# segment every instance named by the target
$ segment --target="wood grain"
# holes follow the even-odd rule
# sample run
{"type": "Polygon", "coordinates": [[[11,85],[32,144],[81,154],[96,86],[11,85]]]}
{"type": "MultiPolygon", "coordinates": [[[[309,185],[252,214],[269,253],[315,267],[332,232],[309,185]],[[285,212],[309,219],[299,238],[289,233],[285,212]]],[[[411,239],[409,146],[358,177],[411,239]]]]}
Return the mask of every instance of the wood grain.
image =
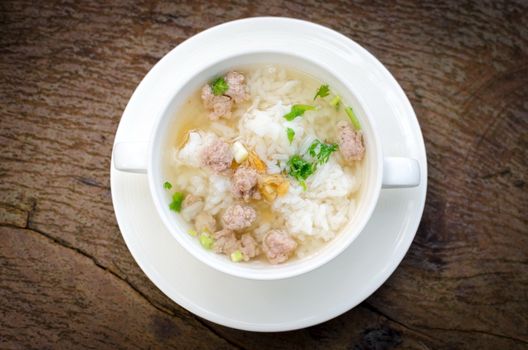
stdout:
{"type": "Polygon", "coordinates": [[[0,1],[0,349],[52,348],[312,349],[382,349],[401,348],[424,349],[528,349],[528,198],[527,194],[528,148],[528,5],[526,1],[322,1],[172,1],[120,1],[110,2],[0,1]],[[114,218],[109,185],[109,164],[114,134],[123,110],[134,89],[155,62],[181,41],[215,24],[242,17],[263,15],[288,16],[314,21],[344,33],[376,55],[396,77],[411,100],[424,133],[429,163],[429,188],[425,212],[416,239],[398,270],[378,291],[358,307],[329,322],[300,331],[272,334],[249,333],[225,328],[197,318],[166,298],[142,273],[125,246],[114,218]]]}

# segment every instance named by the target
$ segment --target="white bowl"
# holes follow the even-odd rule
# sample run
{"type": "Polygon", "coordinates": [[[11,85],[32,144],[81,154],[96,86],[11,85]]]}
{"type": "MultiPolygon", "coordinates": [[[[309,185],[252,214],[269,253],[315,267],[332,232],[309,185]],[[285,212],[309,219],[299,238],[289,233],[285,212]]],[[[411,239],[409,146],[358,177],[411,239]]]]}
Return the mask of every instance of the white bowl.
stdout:
{"type": "MultiPolygon", "coordinates": [[[[200,261],[222,272],[238,277],[261,280],[275,280],[296,276],[318,268],[344,251],[359,235],[370,218],[378,200],[383,179],[390,179],[395,184],[413,184],[412,175],[420,175],[411,159],[401,159],[402,163],[384,161],[377,131],[376,118],[361,101],[362,85],[346,68],[354,64],[355,52],[348,49],[336,50],[335,44],[349,39],[330,29],[304,21],[282,18],[254,18],[225,24],[209,29],[220,33],[234,23],[245,28],[238,34],[242,37],[235,40],[227,36],[225,41],[208,42],[209,56],[197,56],[174,67],[173,74],[178,76],[177,83],[165,87],[158,111],[150,111],[156,118],[146,154],[148,158],[147,169],[150,191],[158,213],[166,227],[179,244],[200,261]],[[180,216],[168,209],[169,196],[162,186],[165,178],[161,166],[167,134],[176,112],[192,92],[196,90],[217,74],[237,67],[257,63],[271,63],[288,65],[306,72],[329,84],[340,93],[345,102],[353,107],[361,123],[366,145],[365,169],[368,176],[364,178],[355,214],[340,234],[312,255],[299,259],[294,259],[278,266],[257,261],[245,263],[233,263],[226,257],[203,249],[196,238],[187,234],[189,226],[180,216]],[[293,21],[297,30],[307,33],[305,40],[289,41],[287,35],[271,35],[264,31],[262,37],[257,40],[261,27],[270,25],[271,20],[278,27],[289,27],[293,21]],[[326,32],[324,37],[335,41],[330,45],[324,42],[314,43],[311,32],[326,32]],[[240,41],[249,32],[251,37],[245,45],[240,45],[240,41]],[[400,171],[402,164],[412,170],[405,174],[400,171]]],[[[182,43],[161,60],[167,60],[180,47],[192,46],[202,33],[182,43]]],[[[122,158],[115,147],[114,160],[122,158]]]]}
{"type": "Polygon", "coordinates": [[[352,94],[352,89],[336,77],[327,64],[332,62],[319,62],[307,59],[290,49],[283,51],[264,51],[247,49],[244,53],[217,60],[212,59],[206,67],[195,65],[189,69],[195,72],[185,85],[178,89],[160,116],[160,122],[152,139],[150,154],[154,155],[149,162],[149,184],[153,199],[164,223],[178,242],[194,256],[206,264],[223,272],[245,278],[270,280],[291,277],[310,271],[331,260],[345,249],[359,234],[369,219],[377,201],[381,187],[382,161],[381,151],[373,129],[360,103],[352,94]],[[177,112],[192,92],[197,90],[218,73],[256,63],[267,63],[288,65],[309,73],[330,85],[340,93],[344,101],[352,105],[360,120],[365,135],[367,156],[364,164],[369,176],[364,178],[357,208],[354,216],[341,233],[315,253],[300,259],[292,259],[286,263],[275,265],[256,260],[242,263],[233,263],[228,257],[204,250],[196,238],[187,234],[190,227],[180,216],[169,209],[170,195],[161,186],[165,180],[162,164],[164,149],[167,145],[168,132],[177,112]]]}

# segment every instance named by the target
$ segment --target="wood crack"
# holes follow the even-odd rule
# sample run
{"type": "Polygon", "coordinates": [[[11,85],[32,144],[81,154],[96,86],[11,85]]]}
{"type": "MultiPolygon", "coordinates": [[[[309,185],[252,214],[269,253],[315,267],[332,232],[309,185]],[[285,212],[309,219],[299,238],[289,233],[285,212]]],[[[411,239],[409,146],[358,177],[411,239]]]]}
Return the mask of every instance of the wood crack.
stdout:
{"type": "MultiPolygon", "coordinates": [[[[108,273],[123,282],[138,295],[154,308],[163,313],[171,317],[178,317],[174,312],[151,301],[146,294],[145,294],[126,279],[102,264],[93,256],[81,249],[72,245],[68,242],[60,238],[55,237],[35,227],[31,223],[31,216],[36,207],[36,200],[32,204],[32,208],[27,213],[27,222],[25,227],[19,227],[15,225],[0,223],[0,226],[27,230],[43,236],[55,244],[73,251],[91,260],[94,265],[108,273]]],[[[194,319],[206,329],[215,336],[221,339],[237,349],[241,350],[245,350],[245,349],[234,343],[217,332],[203,321],[193,314],[194,319]]]]}
{"type": "MultiPolygon", "coordinates": [[[[79,254],[80,254],[89,259],[98,267],[109,273],[109,274],[123,282],[150,305],[161,312],[171,317],[178,317],[174,312],[170,310],[158,305],[150,300],[144,293],[128,281],[127,279],[120,276],[110,269],[100,263],[97,259],[81,249],[73,246],[69,243],[59,238],[57,238],[39,229],[37,229],[29,225],[23,229],[34,232],[43,236],[54,243],[63,247],[74,251],[79,254]]],[[[212,333],[217,337],[221,339],[237,349],[242,350],[246,350],[234,343],[217,332],[211,327],[207,325],[194,314],[194,319],[210,332],[212,333]]],[[[6,226],[10,227],[11,225],[0,224],[0,226],[6,226]]]]}
{"type": "Polygon", "coordinates": [[[511,175],[511,170],[508,168],[492,173],[490,173],[480,176],[481,179],[488,179],[505,176],[507,175],[511,175]]]}
{"type": "MultiPolygon", "coordinates": [[[[150,300],[146,294],[145,294],[124,277],[100,263],[94,256],[62,239],[54,236],[37,228],[32,225],[31,217],[36,209],[37,201],[33,199],[31,204],[31,208],[27,212],[26,227],[21,227],[14,225],[4,223],[0,223],[1,226],[27,230],[38,234],[46,238],[55,244],[73,251],[91,260],[93,264],[123,282],[150,305],[159,311],[171,317],[178,317],[173,311],[157,304],[150,300]]],[[[239,350],[245,350],[244,348],[225,337],[196,315],[191,314],[195,320],[211,333],[215,336],[239,350]]]]}
{"type": "Polygon", "coordinates": [[[494,337],[510,340],[519,343],[526,345],[528,344],[528,341],[518,338],[496,333],[486,331],[470,329],[456,329],[436,327],[432,327],[420,325],[421,328],[424,328],[430,330],[436,330],[450,332],[471,333],[475,333],[489,336],[494,337]]]}
{"type": "Polygon", "coordinates": [[[443,342],[443,340],[422,332],[403,323],[402,322],[395,319],[378,309],[368,302],[363,302],[360,306],[364,307],[368,310],[385,318],[390,321],[399,325],[401,325],[400,326],[427,338],[430,339],[438,341],[443,342]]]}
{"type": "Polygon", "coordinates": [[[98,267],[109,273],[120,280],[125,283],[140,296],[146,300],[152,306],[162,312],[170,316],[175,316],[175,314],[169,310],[153,303],[147,296],[127,280],[116,273],[102,264],[94,257],[83,250],[79,248],[73,246],[69,243],[59,238],[57,238],[39,229],[29,226],[24,229],[37,233],[45,237],[50,240],[54,243],[74,251],[79,254],[80,254],[89,259],[98,267]]]}
{"type": "MultiPolygon", "coordinates": [[[[513,341],[518,342],[524,344],[528,344],[528,342],[522,339],[509,336],[502,334],[494,333],[486,331],[479,330],[461,329],[455,329],[436,327],[432,327],[421,325],[416,326],[420,328],[434,331],[435,330],[450,332],[475,333],[496,337],[513,341]]],[[[397,324],[412,331],[427,337],[433,339],[441,341],[441,339],[432,336],[419,331],[414,328],[410,327],[403,323],[389,316],[372,305],[365,301],[362,305],[369,310],[380,315],[397,324]]]]}
{"type": "Polygon", "coordinates": [[[76,176],[74,177],[78,182],[91,187],[95,187],[107,190],[110,190],[110,188],[111,187],[100,184],[94,179],[86,177],[80,176],[76,176]]]}

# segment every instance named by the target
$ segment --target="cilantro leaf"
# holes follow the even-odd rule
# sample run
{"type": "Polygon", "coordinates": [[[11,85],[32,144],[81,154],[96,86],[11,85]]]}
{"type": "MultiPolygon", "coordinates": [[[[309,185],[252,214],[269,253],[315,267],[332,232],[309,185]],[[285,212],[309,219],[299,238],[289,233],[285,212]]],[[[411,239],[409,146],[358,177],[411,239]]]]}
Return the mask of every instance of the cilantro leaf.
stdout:
{"type": "Polygon", "coordinates": [[[223,77],[217,77],[210,85],[212,89],[213,93],[213,94],[217,96],[222,95],[229,89],[229,87],[227,83],[223,77]]]}
{"type": "Polygon", "coordinates": [[[175,212],[179,212],[181,211],[182,203],[184,199],[184,194],[180,192],[175,192],[172,197],[172,201],[169,205],[170,210],[177,211],[175,212]]]}
{"type": "Polygon", "coordinates": [[[286,120],[291,121],[295,119],[297,117],[301,116],[307,111],[311,110],[315,110],[315,106],[308,105],[296,104],[291,107],[291,111],[283,116],[286,120]]]}
{"type": "Polygon", "coordinates": [[[289,141],[290,145],[291,144],[295,136],[295,131],[291,128],[288,127],[286,131],[287,133],[287,137],[289,141]]]}
{"type": "Polygon", "coordinates": [[[301,155],[297,154],[290,157],[287,163],[288,167],[288,174],[298,181],[306,192],[306,185],[305,180],[316,171],[318,166],[328,162],[330,155],[338,149],[337,144],[329,144],[323,143],[316,139],[310,146],[306,152],[312,157],[311,161],[304,158],[301,155]]]}
{"type": "Polygon", "coordinates": [[[328,162],[330,155],[338,149],[338,147],[336,144],[332,144],[328,145],[324,144],[321,149],[320,153],[318,155],[319,164],[324,164],[328,162]]]}
{"type": "Polygon", "coordinates": [[[172,188],[172,184],[170,182],[166,181],[163,185],[164,189],[170,190],[172,188]]]}
{"type": "Polygon", "coordinates": [[[289,158],[287,164],[289,168],[288,174],[297,180],[297,181],[302,182],[308,178],[308,177],[314,173],[315,169],[315,165],[309,162],[304,159],[299,155],[294,155],[289,158]]]}
{"type": "Polygon", "coordinates": [[[319,152],[321,143],[319,140],[316,140],[312,142],[308,149],[308,153],[314,158],[316,158],[316,156],[319,152]]]}
{"type": "Polygon", "coordinates": [[[361,126],[352,108],[353,107],[347,107],[346,106],[345,111],[349,118],[355,130],[359,131],[360,129],[361,131],[361,126]]]}
{"type": "Polygon", "coordinates": [[[319,97],[323,98],[329,95],[329,85],[327,84],[325,84],[320,86],[314,97],[314,101],[317,97],[319,97]]]}
{"type": "Polygon", "coordinates": [[[319,165],[324,164],[329,160],[330,155],[338,149],[338,145],[334,144],[326,144],[316,139],[310,146],[308,150],[309,153],[319,165]]]}

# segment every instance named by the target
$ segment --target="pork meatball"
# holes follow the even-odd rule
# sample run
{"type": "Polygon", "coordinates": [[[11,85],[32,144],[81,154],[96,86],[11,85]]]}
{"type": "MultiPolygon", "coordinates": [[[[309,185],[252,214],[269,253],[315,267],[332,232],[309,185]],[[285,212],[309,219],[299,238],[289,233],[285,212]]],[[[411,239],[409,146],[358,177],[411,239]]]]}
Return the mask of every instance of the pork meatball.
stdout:
{"type": "Polygon", "coordinates": [[[360,160],[364,157],[365,149],[363,142],[363,137],[361,132],[354,130],[350,124],[344,121],[340,121],[337,125],[338,130],[339,150],[343,156],[347,161],[360,160]]]}
{"type": "Polygon", "coordinates": [[[231,150],[228,144],[220,139],[216,139],[205,147],[202,152],[201,156],[202,164],[217,173],[220,173],[226,170],[231,166],[233,159],[233,155],[231,150]]]}
{"type": "Polygon", "coordinates": [[[226,209],[222,217],[224,228],[232,230],[241,230],[248,227],[255,221],[256,217],[256,212],[252,207],[238,204],[235,204],[226,209]]]}
{"type": "Polygon", "coordinates": [[[214,94],[210,86],[206,84],[202,89],[201,97],[204,105],[209,111],[209,118],[212,120],[217,120],[222,117],[229,119],[231,116],[231,112],[233,101],[231,97],[222,95],[218,96],[214,94]]]}
{"type": "Polygon", "coordinates": [[[226,229],[218,231],[213,234],[213,238],[215,239],[213,246],[213,251],[220,254],[224,254],[229,255],[236,251],[240,249],[240,244],[235,235],[233,231],[226,229]]]}
{"type": "Polygon", "coordinates": [[[244,83],[245,77],[241,74],[235,71],[231,71],[224,77],[228,85],[228,89],[226,95],[230,96],[234,101],[235,103],[239,103],[244,101],[249,98],[248,89],[244,83]]]}
{"type": "Polygon", "coordinates": [[[248,201],[253,198],[256,199],[260,199],[260,194],[257,188],[258,178],[258,174],[256,170],[252,168],[244,167],[239,167],[235,172],[232,181],[232,192],[235,198],[240,198],[247,202],[248,201]]]}
{"type": "Polygon", "coordinates": [[[241,236],[240,243],[240,250],[243,255],[243,257],[244,261],[248,261],[253,258],[257,256],[259,253],[259,249],[258,244],[254,238],[249,234],[244,234],[241,236]]]}
{"type": "Polygon", "coordinates": [[[215,95],[211,86],[207,84],[202,88],[201,97],[203,104],[209,111],[209,118],[212,120],[217,120],[222,117],[227,118],[231,118],[231,111],[234,103],[239,103],[248,99],[249,97],[248,88],[246,84],[244,83],[245,79],[244,75],[234,71],[230,71],[224,78],[228,88],[223,95],[215,95]]]}
{"type": "Polygon", "coordinates": [[[265,236],[262,244],[262,248],[268,260],[272,264],[279,264],[284,262],[288,260],[297,247],[297,242],[288,234],[280,230],[270,230],[265,236]]]}

